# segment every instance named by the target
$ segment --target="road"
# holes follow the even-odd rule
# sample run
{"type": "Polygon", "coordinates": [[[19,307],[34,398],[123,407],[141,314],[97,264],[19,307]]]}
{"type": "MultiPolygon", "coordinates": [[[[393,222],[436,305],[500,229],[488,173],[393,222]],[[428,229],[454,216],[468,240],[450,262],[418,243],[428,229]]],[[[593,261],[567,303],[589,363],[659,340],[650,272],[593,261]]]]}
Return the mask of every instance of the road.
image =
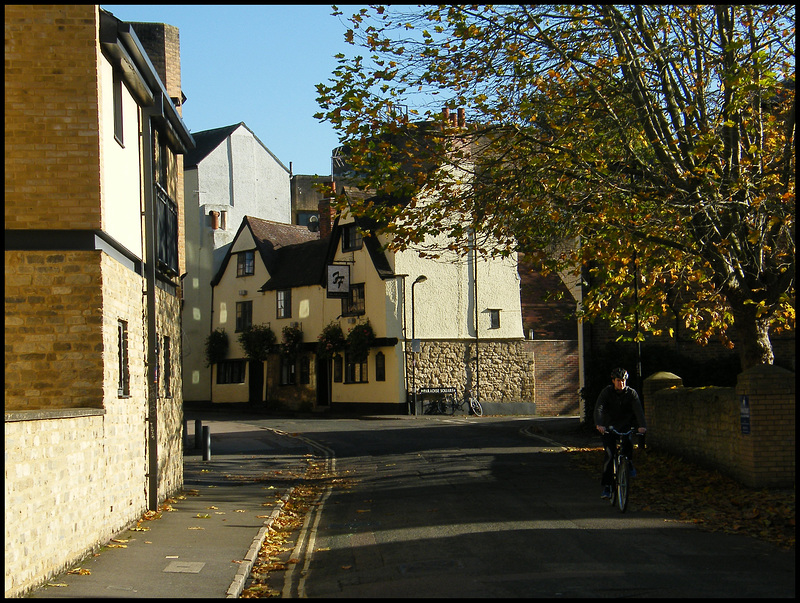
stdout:
{"type": "Polygon", "coordinates": [[[254,423],[301,435],[314,443],[339,478],[311,513],[300,537],[298,562],[286,577],[285,596],[324,597],[795,597],[795,554],[745,536],[704,532],[689,524],[637,509],[634,483],[629,511],[624,515],[599,498],[599,480],[574,469],[554,441],[561,437],[548,428],[549,439],[532,438],[527,429],[545,419],[489,417],[407,418],[388,419],[252,419],[254,423]]]}

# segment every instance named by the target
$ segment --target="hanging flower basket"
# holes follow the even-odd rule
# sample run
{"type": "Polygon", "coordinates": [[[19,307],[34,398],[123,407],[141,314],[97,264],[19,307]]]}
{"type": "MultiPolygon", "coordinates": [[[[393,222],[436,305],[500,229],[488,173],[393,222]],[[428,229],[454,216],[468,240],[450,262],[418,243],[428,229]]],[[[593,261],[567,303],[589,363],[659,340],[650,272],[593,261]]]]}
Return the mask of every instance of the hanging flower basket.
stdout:
{"type": "Polygon", "coordinates": [[[205,346],[207,366],[211,366],[224,360],[227,356],[229,345],[228,336],[224,329],[219,328],[212,332],[206,339],[205,346]]]}
{"type": "Polygon", "coordinates": [[[276,337],[273,331],[267,325],[252,325],[240,333],[238,339],[244,351],[246,357],[251,360],[259,361],[263,361],[267,360],[268,355],[273,351],[276,343],[276,337]]]}
{"type": "Polygon", "coordinates": [[[283,342],[280,349],[281,354],[290,359],[294,359],[302,352],[303,332],[299,327],[291,326],[283,327],[282,336],[283,342]]]}
{"type": "Polygon", "coordinates": [[[318,338],[317,356],[322,359],[326,359],[331,358],[344,349],[347,343],[341,327],[337,322],[332,322],[324,328],[318,338]]]}
{"type": "Polygon", "coordinates": [[[354,362],[363,362],[368,358],[370,348],[373,344],[375,340],[375,334],[368,319],[365,323],[355,325],[349,332],[347,338],[347,350],[354,362]]]}

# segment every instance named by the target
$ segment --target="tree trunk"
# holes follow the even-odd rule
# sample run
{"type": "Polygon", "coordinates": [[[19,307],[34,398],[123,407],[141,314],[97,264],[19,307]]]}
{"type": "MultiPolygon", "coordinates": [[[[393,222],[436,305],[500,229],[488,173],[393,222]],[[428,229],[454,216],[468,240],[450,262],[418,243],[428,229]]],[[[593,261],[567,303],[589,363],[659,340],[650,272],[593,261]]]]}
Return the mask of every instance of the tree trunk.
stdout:
{"type": "Polygon", "coordinates": [[[734,318],[735,335],[735,343],[739,350],[742,371],[761,364],[773,364],[774,356],[769,335],[769,325],[770,321],[768,316],[757,317],[758,306],[754,303],[743,303],[729,298],[734,318]]]}

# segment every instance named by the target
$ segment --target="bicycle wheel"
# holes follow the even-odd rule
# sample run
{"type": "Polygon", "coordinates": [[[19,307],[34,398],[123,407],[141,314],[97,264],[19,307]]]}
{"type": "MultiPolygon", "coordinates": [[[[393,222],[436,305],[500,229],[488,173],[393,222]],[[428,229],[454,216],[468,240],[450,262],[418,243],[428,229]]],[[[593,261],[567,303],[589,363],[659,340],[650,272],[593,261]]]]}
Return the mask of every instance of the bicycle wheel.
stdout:
{"type": "Polygon", "coordinates": [[[473,413],[477,416],[482,416],[483,414],[481,403],[476,399],[478,398],[470,397],[470,407],[473,413]]]}
{"type": "Polygon", "coordinates": [[[619,465],[619,460],[616,454],[612,462],[613,464],[613,481],[611,489],[611,495],[609,499],[610,504],[613,508],[617,501],[617,481],[619,465]]]}
{"type": "Polygon", "coordinates": [[[620,460],[617,475],[617,500],[620,511],[624,513],[626,510],[628,502],[629,488],[629,463],[627,458],[624,457],[620,460]]]}

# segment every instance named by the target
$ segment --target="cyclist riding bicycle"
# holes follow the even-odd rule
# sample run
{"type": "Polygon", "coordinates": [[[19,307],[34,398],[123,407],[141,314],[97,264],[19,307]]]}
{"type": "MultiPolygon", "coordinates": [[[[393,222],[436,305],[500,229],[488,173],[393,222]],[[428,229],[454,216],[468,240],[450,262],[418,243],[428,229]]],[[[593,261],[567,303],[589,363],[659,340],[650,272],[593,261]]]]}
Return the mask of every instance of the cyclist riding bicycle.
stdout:
{"type": "MultiPolygon", "coordinates": [[[[611,373],[612,384],[605,387],[601,392],[595,405],[594,416],[596,427],[602,436],[602,440],[606,455],[604,462],[601,483],[603,487],[601,498],[611,498],[612,494],[611,490],[613,482],[613,458],[617,435],[607,431],[606,426],[613,426],[618,432],[625,432],[634,427],[638,428],[638,433],[642,434],[646,433],[646,424],[641,404],[637,392],[626,385],[628,374],[624,368],[614,368],[611,373]]],[[[632,459],[633,445],[631,436],[626,436],[621,443],[621,453],[632,459]]],[[[635,471],[631,463],[631,477],[635,477],[635,471]]]]}

